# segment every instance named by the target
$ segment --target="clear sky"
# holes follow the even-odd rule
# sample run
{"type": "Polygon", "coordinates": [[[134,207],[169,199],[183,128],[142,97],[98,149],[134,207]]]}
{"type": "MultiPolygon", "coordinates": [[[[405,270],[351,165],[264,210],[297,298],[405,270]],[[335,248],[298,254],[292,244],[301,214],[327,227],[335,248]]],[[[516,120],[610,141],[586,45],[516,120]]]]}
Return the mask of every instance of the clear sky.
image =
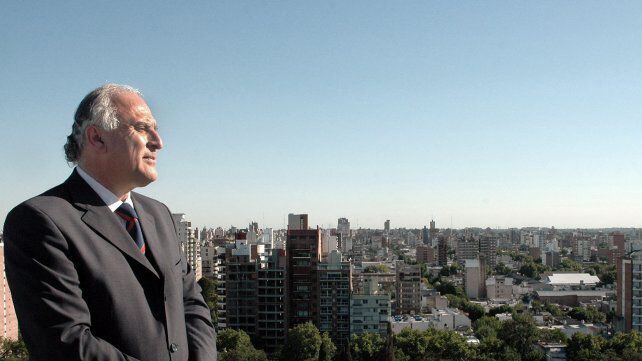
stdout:
{"type": "Polygon", "coordinates": [[[4,2],[0,14],[0,166],[0,219],[16,204],[63,181],[72,170],[64,160],[62,145],[71,128],[73,112],[85,93],[105,82],[127,83],[141,89],[157,118],[165,144],[159,158],[159,181],[139,191],[165,202],[173,211],[186,213],[195,226],[245,226],[253,219],[262,226],[283,227],[287,213],[310,213],[310,223],[336,227],[337,217],[347,217],[356,226],[381,228],[388,218],[394,227],[421,227],[434,217],[438,227],[501,227],[534,225],[564,227],[642,226],[642,17],[642,2],[374,1],[207,1],[176,5],[140,1],[78,2],[13,2],[4,2]]]}

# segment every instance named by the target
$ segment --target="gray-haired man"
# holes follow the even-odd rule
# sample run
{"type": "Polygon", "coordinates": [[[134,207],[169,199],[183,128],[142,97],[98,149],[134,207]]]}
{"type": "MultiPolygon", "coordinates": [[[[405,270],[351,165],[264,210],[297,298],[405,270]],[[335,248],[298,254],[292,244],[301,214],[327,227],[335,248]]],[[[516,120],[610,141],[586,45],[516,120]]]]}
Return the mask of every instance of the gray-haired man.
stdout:
{"type": "Polygon", "coordinates": [[[215,335],[208,308],[202,298],[192,270],[180,251],[170,211],[164,204],[133,192],[133,188],[145,186],[157,178],[156,164],[158,153],[163,146],[154,117],[139,92],[128,86],[107,84],[89,93],[79,105],[65,149],[67,160],[77,165],[70,177],[62,184],[17,206],[9,213],[4,227],[6,270],[19,322],[19,327],[33,360],[216,360],[215,335]]]}

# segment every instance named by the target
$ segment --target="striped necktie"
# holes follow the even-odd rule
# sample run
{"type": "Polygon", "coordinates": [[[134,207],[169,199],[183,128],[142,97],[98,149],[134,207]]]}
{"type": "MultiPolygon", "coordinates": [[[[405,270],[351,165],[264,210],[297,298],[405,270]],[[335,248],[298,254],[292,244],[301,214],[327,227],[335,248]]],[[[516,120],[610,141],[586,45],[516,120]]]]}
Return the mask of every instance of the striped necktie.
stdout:
{"type": "Polygon", "coordinates": [[[115,212],[115,213],[125,221],[125,226],[127,231],[130,235],[136,244],[139,250],[145,255],[145,244],[143,236],[138,217],[135,211],[131,205],[127,203],[122,203],[115,212]]]}

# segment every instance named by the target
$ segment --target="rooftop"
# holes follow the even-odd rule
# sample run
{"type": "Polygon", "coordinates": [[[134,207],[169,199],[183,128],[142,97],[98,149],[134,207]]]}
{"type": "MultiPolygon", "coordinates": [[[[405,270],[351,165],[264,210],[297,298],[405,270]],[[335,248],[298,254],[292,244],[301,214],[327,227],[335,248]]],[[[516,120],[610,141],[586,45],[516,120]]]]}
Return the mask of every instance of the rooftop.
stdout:
{"type": "Polygon", "coordinates": [[[587,285],[591,285],[600,282],[599,277],[591,275],[587,273],[555,273],[546,276],[543,282],[547,284],[554,285],[578,285],[582,284],[587,285]]]}

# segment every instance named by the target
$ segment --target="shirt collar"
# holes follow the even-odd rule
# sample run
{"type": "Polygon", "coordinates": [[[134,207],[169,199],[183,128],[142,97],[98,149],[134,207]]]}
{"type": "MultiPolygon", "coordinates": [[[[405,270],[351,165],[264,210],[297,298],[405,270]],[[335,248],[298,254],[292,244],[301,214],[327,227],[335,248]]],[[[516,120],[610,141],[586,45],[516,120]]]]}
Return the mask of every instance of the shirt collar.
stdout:
{"type": "Polygon", "coordinates": [[[127,193],[126,198],[124,202],[122,201],[108,189],[98,182],[79,166],[77,166],[76,169],[78,173],[98,195],[113,213],[121,204],[126,203],[130,205],[134,208],[130,192],[127,193]]]}

